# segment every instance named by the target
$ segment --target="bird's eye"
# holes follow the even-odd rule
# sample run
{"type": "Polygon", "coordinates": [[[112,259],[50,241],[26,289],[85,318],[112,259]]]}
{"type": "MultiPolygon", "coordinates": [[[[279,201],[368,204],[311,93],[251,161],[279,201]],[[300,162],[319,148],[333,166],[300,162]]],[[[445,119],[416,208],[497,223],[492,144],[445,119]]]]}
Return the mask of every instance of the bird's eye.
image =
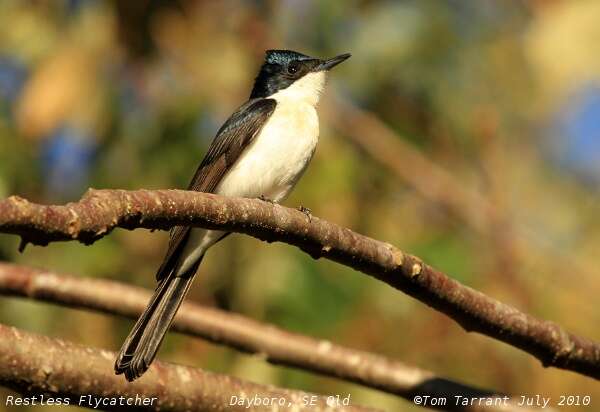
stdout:
{"type": "Polygon", "coordinates": [[[297,73],[299,69],[299,65],[296,61],[292,62],[288,65],[287,72],[290,74],[295,74],[297,73]]]}

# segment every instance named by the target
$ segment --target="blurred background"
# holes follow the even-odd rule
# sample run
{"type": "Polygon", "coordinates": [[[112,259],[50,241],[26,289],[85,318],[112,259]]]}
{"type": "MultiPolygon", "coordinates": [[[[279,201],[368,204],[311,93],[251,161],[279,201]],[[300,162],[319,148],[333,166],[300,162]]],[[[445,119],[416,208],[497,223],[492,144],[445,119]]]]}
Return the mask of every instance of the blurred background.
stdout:
{"type": "MultiPolygon", "coordinates": [[[[185,188],[219,126],[248,96],[266,48],[287,48],[323,58],[350,51],[354,57],[334,70],[320,106],[321,138],[316,156],[287,205],[309,207],[314,214],[417,255],[463,283],[536,316],[555,321],[577,334],[600,340],[599,273],[600,93],[600,1],[365,1],[93,1],[4,1],[0,2],[0,197],[16,194],[37,202],[58,203],[78,200],[88,187],[133,189],[185,188]]],[[[600,403],[600,388],[590,379],[568,372],[543,368],[538,361],[516,349],[479,335],[468,334],[446,317],[378,281],[326,260],[316,261],[292,246],[262,243],[249,237],[232,235],[208,253],[189,299],[355,348],[376,352],[468,383],[519,395],[592,395],[592,410],[600,403]]],[[[28,248],[18,255],[18,238],[0,234],[0,259],[87,277],[108,278],[151,288],[166,246],[168,233],[118,230],[90,247],[73,242],[28,248]]],[[[394,411],[420,411],[405,400],[337,380],[268,364],[260,359],[196,339],[169,334],[158,358],[235,375],[249,380],[322,393],[352,394],[352,402],[394,411]]],[[[0,298],[0,323],[96,347],[118,351],[133,322],[19,299],[0,298]]],[[[10,392],[0,389],[0,399],[10,392]]]]}

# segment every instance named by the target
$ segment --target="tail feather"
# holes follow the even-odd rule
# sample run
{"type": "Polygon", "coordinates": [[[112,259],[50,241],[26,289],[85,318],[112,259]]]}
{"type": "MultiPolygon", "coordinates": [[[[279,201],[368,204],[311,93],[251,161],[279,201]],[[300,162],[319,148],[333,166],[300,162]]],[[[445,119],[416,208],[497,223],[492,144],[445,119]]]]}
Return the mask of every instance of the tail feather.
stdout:
{"type": "Polygon", "coordinates": [[[139,377],[147,370],[154,359],[165,336],[179,308],[189,289],[198,266],[200,262],[198,262],[184,274],[176,276],[172,274],[161,281],[147,307],[136,323],[123,345],[117,357],[115,364],[115,374],[124,374],[128,381],[132,381],[139,377]]]}
{"type": "Polygon", "coordinates": [[[169,279],[165,278],[158,285],[151,299],[143,313],[138,319],[134,326],[125,340],[117,357],[115,364],[115,372],[118,374],[124,373],[128,367],[146,327],[152,316],[161,298],[164,294],[169,279]]]}

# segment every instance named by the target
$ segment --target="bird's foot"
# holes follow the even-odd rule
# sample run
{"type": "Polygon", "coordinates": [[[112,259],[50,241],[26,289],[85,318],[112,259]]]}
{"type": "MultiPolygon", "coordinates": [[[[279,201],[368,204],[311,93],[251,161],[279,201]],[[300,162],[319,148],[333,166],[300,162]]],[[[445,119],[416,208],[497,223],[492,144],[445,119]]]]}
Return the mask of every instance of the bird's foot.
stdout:
{"type": "Polygon", "coordinates": [[[273,204],[275,204],[275,202],[271,199],[268,198],[263,195],[260,195],[259,198],[260,200],[273,204]]]}
{"type": "Polygon", "coordinates": [[[312,213],[310,209],[304,206],[300,206],[299,208],[298,206],[298,210],[306,215],[310,224],[312,221],[312,213]]]}

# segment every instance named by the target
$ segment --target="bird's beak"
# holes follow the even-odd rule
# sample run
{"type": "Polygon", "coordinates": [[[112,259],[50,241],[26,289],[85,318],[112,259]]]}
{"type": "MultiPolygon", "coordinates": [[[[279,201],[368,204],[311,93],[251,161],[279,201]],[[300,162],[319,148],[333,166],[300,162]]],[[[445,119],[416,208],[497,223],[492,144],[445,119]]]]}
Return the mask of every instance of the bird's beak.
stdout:
{"type": "Polygon", "coordinates": [[[326,60],[322,60],[315,68],[314,71],[324,71],[329,70],[347,59],[352,55],[349,53],[345,53],[347,54],[342,54],[332,58],[326,60]]]}

